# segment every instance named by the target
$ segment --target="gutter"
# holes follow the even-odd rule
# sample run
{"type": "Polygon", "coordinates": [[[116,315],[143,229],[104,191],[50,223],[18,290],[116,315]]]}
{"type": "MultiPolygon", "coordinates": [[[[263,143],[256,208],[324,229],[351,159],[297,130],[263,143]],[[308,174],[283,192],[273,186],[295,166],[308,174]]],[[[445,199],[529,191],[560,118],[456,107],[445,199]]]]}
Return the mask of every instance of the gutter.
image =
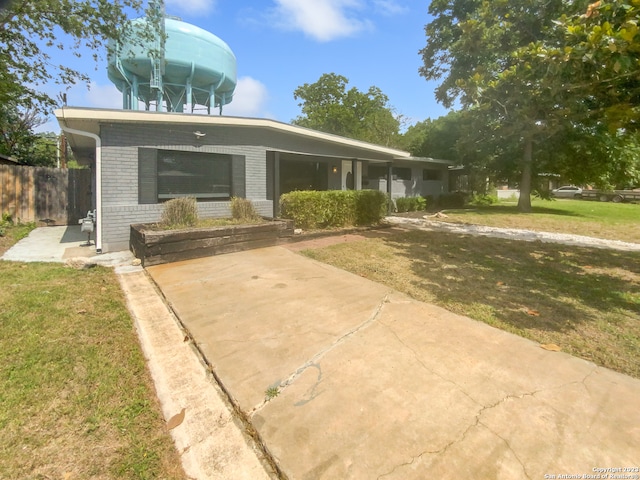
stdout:
{"type": "Polygon", "coordinates": [[[102,167],[101,163],[101,140],[99,136],[93,133],[74,129],[61,125],[60,124],[62,130],[68,133],[92,138],[96,143],[95,159],[96,163],[96,215],[96,254],[102,254],[102,223],[101,219],[102,209],[102,190],[101,171],[102,167]]]}

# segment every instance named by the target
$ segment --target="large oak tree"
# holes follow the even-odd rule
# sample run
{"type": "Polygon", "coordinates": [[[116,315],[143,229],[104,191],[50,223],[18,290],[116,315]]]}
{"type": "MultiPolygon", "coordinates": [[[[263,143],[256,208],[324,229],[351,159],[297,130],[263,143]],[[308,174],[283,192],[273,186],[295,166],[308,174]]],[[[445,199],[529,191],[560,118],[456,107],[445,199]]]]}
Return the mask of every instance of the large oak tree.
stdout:
{"type": "MultiPolygon", "coordinates": [[[[437,99],[449,107],[458,100],[463,109],[471,113],[484,136],[484,141],[495,149],[494,158],[513,165],[512,170],[521,174],[519,210],[531,211],[530,196],[533,172],[553,165],[550,147],[563,144],[562,138],[599,134],[615,140],[620,132],[612,132],[617,128],[634,126],[638,51],[632,45],[638,38],[633,25],[637,25],[637,0],[589,3],[584,1],[578,2],[526,0],[433,0],[429,9],[435,19],[426,26],[427,45],[421,52],[424,64],[420,72],[425,78],[442,80],[436,91],[437,99]],[[513,149],[519,150],[519,160],[513,161],[513,149]],[[605,31],[616,37],[616,41],[603,37],[605,31]]],[[[580,158],[573,157],[573,168],[580,168],[580,158]]],[[[600,170],[607,167],[608,158],[600,162],[600,170]]]]}
{"type": "Polygon", "coordinates": [[[311,84],[305,84],[297,88],[294,92],[294,98],[300,101],[299,105],[302,110],[302,114],[292,121],[293,124],[386,146],[396,146],[399,141],[399,133],[400,121],[394,114],[387,97],[378,87],[372,86],[364,93],[353,87],[347,90],[348,78],[334,73],[322,75],[319,80],[311,84]]]}

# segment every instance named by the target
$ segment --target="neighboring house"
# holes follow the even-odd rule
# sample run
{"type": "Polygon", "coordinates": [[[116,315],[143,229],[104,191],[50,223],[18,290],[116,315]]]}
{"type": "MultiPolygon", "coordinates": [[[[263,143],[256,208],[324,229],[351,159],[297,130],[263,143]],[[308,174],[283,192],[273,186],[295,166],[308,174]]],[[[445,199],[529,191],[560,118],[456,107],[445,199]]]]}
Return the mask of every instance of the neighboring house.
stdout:
{"type": "Polygon", "coordinates": [[[93,171],[94,203],[97,211],[96,250],[103,252],[128,249],[130,224],[159,221],[165,200],[182,196],[197,197],[201,217],[222,217],[230,215],[230,196],[250,198],[260,214],[271,217],[278,214],[280,194],[295,190],[337,190],[371,188],[389,192],[392,197],[426,195],[436,196],[447,191],[449,162],[413,157],[407,152],[265,119],[123,110],[113,110],[66,107],[54,112],[79,163],[90,165],[93,171]],[[390,185],[387,179],[390,172],[392,179],[390,185]]]}
{"type": "Polygon", "coordinates": [[[12,157],[4,155],[5,154],[0,154],[0,165],[17,165],[19,164],[18,160],[17,160],[12,157]]]}

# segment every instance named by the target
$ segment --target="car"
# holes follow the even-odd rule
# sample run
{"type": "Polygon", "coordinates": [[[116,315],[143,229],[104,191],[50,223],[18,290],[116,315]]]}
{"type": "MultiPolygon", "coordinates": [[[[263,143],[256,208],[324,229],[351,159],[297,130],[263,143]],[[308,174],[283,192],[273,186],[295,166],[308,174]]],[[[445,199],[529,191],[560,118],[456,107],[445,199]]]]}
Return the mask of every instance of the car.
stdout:
{"type": "Polygon", "coordinates": [[[567,186],[562,186],[558,188],[551,191],[552,196],[558,198],[580,198],[582,193],[582,188],[572,185],[567,186]]]}

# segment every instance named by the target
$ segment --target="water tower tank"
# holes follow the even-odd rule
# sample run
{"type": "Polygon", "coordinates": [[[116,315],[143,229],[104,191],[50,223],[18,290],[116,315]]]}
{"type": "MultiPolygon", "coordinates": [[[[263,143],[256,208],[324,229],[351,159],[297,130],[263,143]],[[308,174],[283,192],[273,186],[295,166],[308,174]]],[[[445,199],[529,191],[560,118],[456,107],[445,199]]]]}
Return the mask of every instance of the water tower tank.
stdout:
{"type": "MultiPolygon", "coordinates": [[[[235,55],[226,43],[213,34],[198,27],[175,18],[164,16],[164,34],[157,32],[155,40],[144,41],[139,38],[121,45],[110,45],[108,67],[108,77],[123,94],[123,109],[137,110],[139,101],[144,102],[148,111],[153,105],[157,111],[185,112],[192,112],[198,105],[210,112],[217,106],[222,114],[222,107],[232,101],[237,79],[235,55]],[[163,48],[161,38],[165,39],[163,48]],[[149,52],[156,52],[155,57],[149,52]]],[[[147,25],[147,20],[142,18],[133,20],[133,32],[143,30],[147,25]]]]}

